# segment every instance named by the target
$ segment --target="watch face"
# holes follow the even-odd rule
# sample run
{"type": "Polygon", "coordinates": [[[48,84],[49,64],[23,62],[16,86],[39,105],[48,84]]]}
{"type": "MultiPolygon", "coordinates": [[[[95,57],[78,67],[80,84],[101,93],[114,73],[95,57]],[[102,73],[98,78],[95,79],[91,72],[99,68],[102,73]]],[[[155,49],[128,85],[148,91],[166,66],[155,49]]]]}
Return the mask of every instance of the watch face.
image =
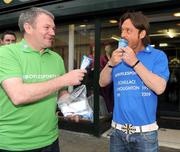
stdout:
{"type": "Polygon", "coordinates": [[[2,1],[6,4],[10,4],[13,0],[4,0],[2,1]]]}

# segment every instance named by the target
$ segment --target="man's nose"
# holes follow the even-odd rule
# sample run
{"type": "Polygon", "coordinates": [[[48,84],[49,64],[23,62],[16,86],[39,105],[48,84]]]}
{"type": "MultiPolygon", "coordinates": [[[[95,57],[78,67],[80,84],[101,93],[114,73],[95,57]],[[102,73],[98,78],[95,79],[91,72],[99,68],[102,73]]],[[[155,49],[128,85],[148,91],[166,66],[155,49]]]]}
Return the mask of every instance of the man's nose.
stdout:
{"type": "Polygon", "coordinates": [[[55,36],[55,31],[56,30],[52,29],[51,28],[50,33],[52,36],[55,36]]]}
{"type": "Polygon", "coordinates": [[[122,31],[121,34],[121,38],[125,38],[127,34],[126,35],[127,32],[126,31],[122,31]]]}

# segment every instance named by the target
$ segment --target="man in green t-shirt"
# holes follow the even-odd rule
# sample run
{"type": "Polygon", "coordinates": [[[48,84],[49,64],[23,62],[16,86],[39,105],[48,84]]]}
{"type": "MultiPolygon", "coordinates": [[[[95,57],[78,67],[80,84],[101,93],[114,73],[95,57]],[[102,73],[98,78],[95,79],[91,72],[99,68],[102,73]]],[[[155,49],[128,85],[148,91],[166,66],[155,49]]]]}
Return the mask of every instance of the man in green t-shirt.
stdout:
{"type": "Polygon", "coordinates": [[[64,63],[61,57],[56,53],[48,49],[52,45],[55,35],[55,31],[54,16],[49,12],[40,8],[32,8],[22,13],[20,15],[18,24],[20,29],[24,36],[21,42],[15,44],[7,45],[0,47],[0,152],[10,151],[37,152],[59,152],[58,135],[58,128],[57,124],[58,120],[56,114],[56,103],[59,92],[61,89],[60,96],[68,92],[62,89],[68,86],[80,85],[86,71],[78,69],[65,73],[64,63]]]}

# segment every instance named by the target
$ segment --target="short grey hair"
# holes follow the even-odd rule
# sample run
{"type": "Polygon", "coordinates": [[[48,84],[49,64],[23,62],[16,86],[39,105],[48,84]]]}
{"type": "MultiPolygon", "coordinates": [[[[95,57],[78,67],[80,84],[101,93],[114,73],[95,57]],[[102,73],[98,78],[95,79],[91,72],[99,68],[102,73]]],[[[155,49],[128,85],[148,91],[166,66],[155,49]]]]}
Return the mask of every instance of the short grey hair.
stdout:
{"type": "Polygon", "coordinates": [[[55,17],[54,16],[52,13],[44,9],[36,7],[32,7],[34,8],[31,8],[27,10],[22,12],[19,17],[18,24],[20,31],[24,33],[25,32],[24,29],[24,24],[26,23],[30,23],[28,24],[32,25],[34,24],[36,19],[38,16],[38,15],[43,14],[45,14],[49,16],[54,20],[55,17]]]}

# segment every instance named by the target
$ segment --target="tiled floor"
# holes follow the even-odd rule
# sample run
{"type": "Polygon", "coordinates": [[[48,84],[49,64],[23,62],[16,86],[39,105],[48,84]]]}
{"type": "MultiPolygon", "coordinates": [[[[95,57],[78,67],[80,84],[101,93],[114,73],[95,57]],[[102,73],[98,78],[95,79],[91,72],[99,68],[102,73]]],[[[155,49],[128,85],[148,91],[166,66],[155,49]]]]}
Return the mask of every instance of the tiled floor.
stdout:
{"type": "MultiPolygon", "coordinates": [[[[99,138],[93,136],[88,134],[82,133],[73,132],[65,130],[60,130],[60,142],[61,152],[108,152],[109,146],[109,138],[104,134],[99,138]]],[[[159,132],[160,151],[161,152],[180,152],[180,130],[174,130],[164,129],[160,129],[159,132]]]]}
{"type": "Polygon", "coordinates": [[[160,128],[158,134],[159,132],[159,142],[160,146],[169,146],[167,147],[179,149],[180,152],[180,130],[170,129],[168,129],[160,128]]]}

